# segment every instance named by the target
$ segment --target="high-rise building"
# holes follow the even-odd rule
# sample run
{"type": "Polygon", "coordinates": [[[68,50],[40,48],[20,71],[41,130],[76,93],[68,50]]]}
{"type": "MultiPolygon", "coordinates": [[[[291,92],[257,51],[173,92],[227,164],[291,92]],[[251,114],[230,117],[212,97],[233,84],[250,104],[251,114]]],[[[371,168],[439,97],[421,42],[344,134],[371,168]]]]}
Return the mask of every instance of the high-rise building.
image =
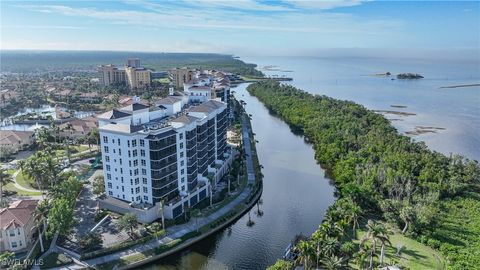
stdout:
{"type": "Polygon", "coordinates": [[[119,68],[112,64],[99,66],[98,69],[99,76],[99,80],[102,85],[107,86],[117,83],[124,83],[128,85],[131,89],[136,88],[140,88],[145,87],[150,85],[151,81],[151,77],[150,75],[151,71],[145,68],[141,67],[139,58],[128,58],[125,68],[119,68]]]}
{"type": "Polygon", "coordinates": [[[166,218],[174,218],[182,213],[185,207],[192,207],[209,196],[231,164],[232,156],[226,142],[227,114],[227,106],[224,102],[210,100],[195,106],[185,104],[181,98],[171,96],[157,102],[154,106],[147,106],[135,100],[133,104],[98,115],[105,185],[107,197],[100,205],[111,210],[121,212],[122,205],[125,212],[134,212],[141,221],[150,222],[157,218],[163,201],[163,211],[166,218]]]}
{"type": "Polygon", "coordinates": [[[127,60],[126,67],[139,68],[141,67],[140,63],[140,59],[138,58],[128,58],[127,60]]]}
{"type": "Polygon", "coordinates": [[[195,70],[187,67],[182,67],[184,68],[176,68],[169,71],[171,81],[172,81],[175,88],[180,89],[184,87],[184,84],[192,82],[194,78],[195,74],[195,70]]]}

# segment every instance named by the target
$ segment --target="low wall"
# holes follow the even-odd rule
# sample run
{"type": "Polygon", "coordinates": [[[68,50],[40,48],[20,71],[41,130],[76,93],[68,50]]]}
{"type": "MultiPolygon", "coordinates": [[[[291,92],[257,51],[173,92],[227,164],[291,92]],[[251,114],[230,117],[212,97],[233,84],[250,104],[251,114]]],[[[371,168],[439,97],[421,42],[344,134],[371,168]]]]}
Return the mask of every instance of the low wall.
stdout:
{"type": "Polygon", "coordinates": [[[138,267],[155,261],[171,255],[176,253],[186,248],[195,243],[200,241],[213,234],[223,229],[231,224],[240,218],[252,208],[257,202],[260,198],[262,194],[263,190],[263,185],[261,185],[259,190],[255,196],[245,208],[234,216],[222,224],[217,227],[206,233],[191,239],[187,240],[179,245],[165,252],[131,264],[119,268],[117,268],[121,270],[130,269],[134,269],[138,267]]]}

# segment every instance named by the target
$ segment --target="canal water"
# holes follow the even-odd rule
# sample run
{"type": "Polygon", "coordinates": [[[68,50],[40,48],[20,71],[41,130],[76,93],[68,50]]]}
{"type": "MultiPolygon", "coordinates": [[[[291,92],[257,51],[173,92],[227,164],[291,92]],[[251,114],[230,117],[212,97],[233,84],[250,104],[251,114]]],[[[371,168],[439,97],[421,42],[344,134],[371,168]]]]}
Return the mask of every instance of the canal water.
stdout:
{"type": "MultiPolygon", "coordinates": [[[[440,87],[462,84],[480,84],[480,62],[474,58],[465,60],[437,59],[379,58],[251,57],[242,60],[259,64],[266,74],[293,77],[292,85],[309,92],[357,102],[373,110],[399,111],[409,115],[389,114],[385,115],[399,131],[405,134],[419,126],[439,128],[433,133],[410,135],[415,140],[425,142],[431,149],[447,154],[458,153],[474,159],[480,160],[480,87],[446,88],[440,87]],[[410,72],[423,74],[426,78],[419,80],[394,80],[390,77],[373,76],[388,71],[394,74],[410,72]]],[[[257,148],[260,162],[264,167],[264,186],[261,209],[265,212],[261,218],[252,213],[255,224],[252,228],[245,226],[249,217],[245,216],[228,228],[181,253],[158,261],[144,268],[150,270],[167,269],[264,269],[282,256],[285,248],[297,233],[309,234],[316,229],[329,205],[334,202],[334,189],[325,176],[325,172],[315,163],[313,150],[302,137],[294,134],[285,123],[270,114],[258,100],[247,93],[245,84],[236,87],[236,97],[247,102],[246,109],[253,116],[252,125],[258,141],[257,148]]]]}
{"type": "Polygon", "coordinates": [[[264,175],[264,185],[260,208],[264,212],[263,216],[256,216],[256,206],[250,212],[255,225],[251,227],[247,227],[248,215],[243,217],[226,229],[192,246],[183,252],[158,261],[143,268],[155,270],[166,269],[264,269],[282,257],[285,249],[296,234],[302,233],[307,235],[312,233],[319,225],[326,210],[334,201],[334,189],[325,173],[315,161],[312,146],[304,142],[303,137],[294,134],[284,122],[269,113],[267,109],[255,98],[249,95],[246,89],[247,85],[243,84],[233,89],[237,98],[246,102],[246,111],[252,115],[252,124],[255,137],[258,141],[257,150],[260,162],[265,168],[261,171],[264,175]]]}

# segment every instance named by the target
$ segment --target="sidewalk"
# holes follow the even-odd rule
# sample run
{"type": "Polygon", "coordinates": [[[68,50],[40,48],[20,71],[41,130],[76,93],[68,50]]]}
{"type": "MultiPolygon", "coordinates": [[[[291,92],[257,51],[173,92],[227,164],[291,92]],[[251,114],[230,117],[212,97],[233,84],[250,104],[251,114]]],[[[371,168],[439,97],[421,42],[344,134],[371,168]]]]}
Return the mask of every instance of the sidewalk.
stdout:
{"type": "MultiPolygon", "coordinates": [[[[89,265],[97,265],[106,263],[117,260],[123,257],[128,256],[150,250],[179,238],[188,233],[196,230],[214,221],[229,212],[243,202],[251,193],[251,188],[248,184],[241,193],[233,200],[207,217],[193,218],[187,223],[179,225],[176,225],[166,229],[166,235],[159,239],[155,239],[140,245],[138,245],[129,249],[102,256],[84,261],[89,265]]],[[[248,179],[247,183],[255,183],[255,175],[252,156],[252,152],[250,142],[249,129],[247,120],[244,115],[242,131],[243,143],[245,150],[248,179]]],[[[65,266],[64,269],[68,269],[69,266],[65,266]]]]}

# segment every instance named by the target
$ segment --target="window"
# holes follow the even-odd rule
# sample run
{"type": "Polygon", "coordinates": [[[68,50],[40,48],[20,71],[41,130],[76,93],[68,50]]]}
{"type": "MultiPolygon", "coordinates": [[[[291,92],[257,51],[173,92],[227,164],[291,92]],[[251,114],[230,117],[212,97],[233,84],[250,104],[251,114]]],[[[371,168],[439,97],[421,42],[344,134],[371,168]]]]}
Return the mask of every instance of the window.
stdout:
{"type": "Polygon", "coordinates": [[[181,173],[183,176],[184,172],[184,169],[181,169],[181,173]]]}
{"type": "Polygon", "coordinates": [[[108,187],[108,188],[112,188],[112,183],[110,182],[107,183],[108,187]]]}
{"type": "Polygon", "coordinates": [[[179,137],[180,140],[183,139],[183,133],[181,133],[180,132],[179,137]]]}
{"type": "MultiPolygon", "coordinates": [[[[134,193],[134,189],[132,187],[131,189],[131,193],[133,194],[134,193]]],[[[132,199],[133,201],[133,198],[132,199]]]]}
{"type": "Polygon", "coordinates": [[[112,191],[108,191],[109,196],[113,196],[113,192],[112,191]]]}
{"type": "Polygon", "coordinates": [[[117,142],[120,147],[120,139],[118,137],[117,142]]]}
{"type": "Polygon", "coordinates": [[[136,178],[135,180],[135,184],[138,185],[139,183],[139,178],[136,178]]]}
{"type": "Polygon", "coordinates": [[[180,145],[180,149],[183,149],[183,142],[181,142],[180,145]]]}
{"type": "Polygon", "coordinates": [[[133,166],[132,165],[132,161],[130,159],[129,161],[129,167],[133,166]]]}
{"type": "Polygon", "coordinates": [[[123,168],[120,168],[120,173],[123,174],[123,168]]]}
{"type": "Polygon", "coordinates": [[[148,196],[144,196],[144,201],[148,201],[148,196]]]}
{"type": "Polygon", "coordinates": [[[132,186],[133,184],[133,179],[130,179],[130,182],[132,186]]]}
{"type": "Polygon", "coordinates": [[[182,152],[184,151],[180,152],[180,158],[183,158],[184,156],[184,152],[182,152]]]}
{"type": "Polygon", "coordinates": [[[103,141],[104,143],[108,143],[108,139],[107,136],[103,136],[103,141]]]}
{"type": "Polygon", "coordinates": [[[140,191],[140,187],[138,187],[135,189],[135,193],[138,194],[140,191]]]}
{"type": "Polygon", "coordinates": [[[137,140],[135,139],[133,140],[132,141],[132,147],[136,147],[137,145],[137,140]]]}
{"type": "Polygon", "coordinates": [[[122,186],[122,192],[124,192],[124,186],[122,186]]]}
{"type": "Polygon", "coordinates": [[[112,144],[116,143],[115,142],[115,141],[112,137],[112,144]]]}
{"type": "Polygon", "coordinates": [[[133,150],[133,157],[136,157],[138,152],[136,151],[138,150],[133,150]]]}
{"type": "Polygon", "coordinates": [[[104,151],[105,153],[109,153],[109,149],[108,146],[104,146],[104,151]]]}
{"type": "Polygon", "coordinates": [[[120,156],[121,154],[121,149],[118,150],[119,154],[120,156]]]}
{"type": "Polygon", "coordinates": [[[120,157],[119,161],[119,164],[122,165],[122,159],[120,157]]]}
{"type": "Polygon", "coordinates": [[[135,176],[139,174],[139,170],[137,168],[136,170],[135,168],[134,173],[135,176]]]}
{"type": "Polygon", "coordinates": [[[9,234],[12,238],[13,237],[15,236],[15,231],[13,230],[9,230],[9,234]]]}
{"type": "Polygon", "coordinates": [[[134,166],[138,166],[138,160],[134,160],[133,163],[134,166]]]}
{"type": "Polygon", "coordinates": [[[141,196],[137,196],[137,201],[140,201],[141,200],[141,196]]]}
{"type": "Polygon", "coordinates": [[[128,157],[131,157],[131,152],[132,151],[128,150],[128,157]]]}
{"type": "Polygon", "coordinates": [[[145,150],[141,149],[140,151],[140,155],[143,157],[145,157],[145,150]]]}
{"type": "Polygon", "coordinates": [[[144,166],[146,166],[146,160],[142,159],[141,161],[141,165],[144,166]]]}
{"type": "Polygon", "coordinates": [[[130,140],[127,140],[127,146],[130,147],[130,140]]]}
{"type": "MultiPolygon", "coordinates": [[[[184,166],[184,161],[182,159],[181,164],[181,166],[184,166]]],[[[107,166],[108,166],[108,165],[107,164],[107,166]]]]}
{"type": "Polygon", "coordinates": [[[125,182],[124,181],[124,178],[122,176],[121,178],[121,183],[125,182]]]}
{"type": "Polygon", "coordinates": [[[21,239],[19,242],[20,247],[21,246],[23,245],[21,239]]]}
{"type": "Polygon", "coordinates": [[[105,156],[105,160],[106,162],[110,162],[110,157],[109,156],[105,156]]]}
{"type": "Polygon", "coordinates": [[[145,146],[145,141],[142,139],[140,139],[140,146],[143,147],[145,146]]]}
{"type": "Polygon", "coordinates": [[[146,169],[142,169],[142,175],[146,175],[147,173],[146,169]]]}
{"type": "Polygon", "coordinates": [[[184,183],[185,181],[185,177],[182,177],[181,179],[181,183],[184,183]]]}
{"type": "Polygon", "coordinates": [[[143,187],[143,191],[144,193],[148,193],[148,191],[147,187],[143,187]]]}
{"type": "Polygon", "coordinates": [[[13,248],[17,248],[17,242],[13,241],[15,242],[11,242],[11,247],[13,248]]]}
{"type": "Polygon", "coordinates": [[[110,165],[106,165],[106,170],[109,171],[111,170],[111,166],[110,165]]]}
{"type": "Polygon", "coordinates": [[[111,174],[108,173],[107,175],[107,179],[110,180],[111,180],[111,174]]]}
{"type": "Polygon", "coordinates": [[[143,184],[147,184],[147,178],[142,178],[142,180],[143,184]]]}

